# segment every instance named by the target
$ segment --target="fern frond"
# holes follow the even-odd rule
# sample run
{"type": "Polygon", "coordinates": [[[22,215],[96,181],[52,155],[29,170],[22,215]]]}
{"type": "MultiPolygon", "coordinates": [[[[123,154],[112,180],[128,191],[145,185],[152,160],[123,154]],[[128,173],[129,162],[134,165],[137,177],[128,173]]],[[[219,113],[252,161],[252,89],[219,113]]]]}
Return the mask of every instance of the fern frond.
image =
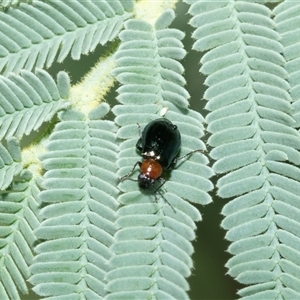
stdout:
{"type": "Polygon", "coordinates": [[[0,124],[0,139],[15,136],[21,139],[24,134],[28,135],[31,131],[36,130],[45,122],[50,121],[55,114],[60,110],[67,107],[68,103],[65,99],[67,95],[69,87],[69,80],[67,74],[63,72],[58,73],[57,85],[50,75],[45,71],[41,70],[37,70],[35,74],[23,69],[19,75],[11,74],[8,77],[0,76],[0,85],[1,89],[0,102],[1,119],[0,124]]]}
{"type": "MultiPolygon", "coordinates": [[[[115,254],[110,261],[112,269],[107,276],[109,293],[105,299],[143,299],[158,298],[167,299],[172,298],[187,299],[188,284],[186,278],[191,274],[193,248],[191,242],[195,237],[195,224],[201,217],[197,209],[187,201],[204,204],[209,203],[211,199],[207,192],[213,188],[209,178],[214,174],[207,165],[208,161],[203,154],[195,153],[182,163],[178,163],[171,172],[156,202],[153,194],[147,195],[141,193],[135,180],[125,180],[117,186],[123,193],[117,200],[124,205],[118,210],[116,222],[119,228],[115,235],[116,243],[111,247],[115,254]]],[[[117,137],[127,140],[120,144],[120,150],[117,162],[120,176],[126,174],[141,157],[137,156],[135,145],[139,137],[137,123],[143,128],[149,121],[157,118],[159,111],[165,107],[169,108],[165,116],[177,125],[182,135],[181,155],[196,149],[205,149],[200,139],[203,135],[203,117],[199,114],[187,109],[189,95],[184,88],[185,81],[182,75],[184,69],[178,60],[183,58],[185,54],[181,41],[183,33],[177,30],[165,28],[174,20],[174,12],[168,9],[157,21],[154,27],[144,21],[132,20],[125,22],[125,30],[120,33],[121,44],[115,56],[118,64],[114,74],[121,85],[117,99],[124,105],[114,106],[115,121],[120,127],[117,137]]]]}
{"type": "Polygon", "coordinates": [[[300,128],[300,89],[299,72],[300,58],[298,50],[300,41],[299,36],[300,29],[296,25],[299,19],[300,4],[294,2],[287,1],[277,6],[274,10],[276,27],[276,31],[281,35],[281,42],[284,48],[283,55],[286,61],[285,68],[288,73],[288,81],[290,85],[290,94],[293,100],[292,107],[292,115],[296,122],[294,125],[295,128],[300,128]]]}
{"type": "Polygon", "coordinates": [[[125,10],[132,10],[133,2],[124,0],[112,1],[54,1],[50,0],[45,2],[41,1],[35,1],[31,4],[22,3],[16,8],[9,8],[5,13],[0,11],[0,18],[1,22],[0,31],[0,70],[7,74],[10,72],[17,72],[23,68],[29,70],[36,68],[50,67],[54,61],[62,62],[70,52],[73,59],[79,59],[81,55],[94,50],[99,43],[103,45],[114,39],[122,28],[124,20],[132,15],[125,10]]]}
{"type": "Polygon", "coordinates": [[[44,240],[36,249],[37,255],[31,268],[33,275],[30,279],[36,293],[43,296],[62,296],[71,298],[76,294],[88,299],[99,299],[106,294],[105,285],[105,275],[110,268],[107,262],[113,254],[110,247],[114,242],[115,224],[115,211],[118,205],[114,199],[117,195],[115,162],[117,149],[115,132],[116,128],[112,122],[99,120],[108,112],[108,105],[103,104],[86,118],[82,113],[70,110],[59,114],[61,121],[56,127],[47,146],[48,152],[43,155],[42,160],[43,165],[46,170],[42,183],[44,189],[39,195],[39,199],[45,206],[41,211],[41,215],[44,220],[35,232],[37,237],[44,240]]]}
{"type": "Polygon", "coordinates": [[[36,197],[39,190],[37,185],[28,171],[23,171],[20,176],[22,181],[16,182],[15,180],[7,191],[1,193],[0,198],[0,205],[1,231],[0,241],[1,245],[0,256],[1,271],[0,278],[0,299],[21,299],[19,293],[25,294],[28,293],[27,281],[31,274],[29,268],[33,260],[33,248],[37,240],[33,232],[39,225],[38,206],[36,197]]]}
{"type": "Polygon", "coordinates": [[[214,148],[211,152],[211,157],[216,160],[212,169],[219,174],[225,174],[217,181],[218,195],[223,198],[235,198],[225,205],[222,212],[226,216],[221,225],[228,230],[226,238],[234,243],[228,249],[234,256],[228,263],[229,273],[242,283],[250,286],[240,290],[239,294],[247,299],[285,298],[287,294],[299,296],[300,270],[299,260],[293,260],[299,253],[298,245],[300,228],[299,219],[300,215],[299,204],[300,175],[299,168],[292,164],[299,164],[300,134],[292,128],[295,122],[291,114],[291,99],[288,92],[290,87],[287,81],[288,74],[284,68],[285,60],[280,54],[283,50],[268,8],[257,3],[233,2],[208,3],[205,11],[202,6],[204,1],[198,1],[191,6],[189,11],[193,16],[190,22],[196,29],[192,36],[197,39],[193,48],[200,51],[210,50],[201,59],[202,66],[200,70],[208,76],[205,82],[208,88],[204,96],[208,101],[206,107],[210,112],[207,117],[208,129],[211,135],[207,142],[214,148]],[[289,237],[289,245],[285,244],[289,237]]]}

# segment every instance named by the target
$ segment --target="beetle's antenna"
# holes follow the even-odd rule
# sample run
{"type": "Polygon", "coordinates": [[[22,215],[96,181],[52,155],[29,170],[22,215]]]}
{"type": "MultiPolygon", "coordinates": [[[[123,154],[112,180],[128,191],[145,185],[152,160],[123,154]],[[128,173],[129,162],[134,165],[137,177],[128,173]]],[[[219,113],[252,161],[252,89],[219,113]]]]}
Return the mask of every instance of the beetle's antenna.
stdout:
{"type": "Polygon", "coordinates": [[[191,155],[192,154],[196,152],[204,152],[204,150],[200,149],[195,150],[191,151],[184,155],[178,158],[175,158],[172,163],[176,163],[180,160],[191,155]]]}
{"type": "Polygon", "coordinates": [[[131,171],[129,172],[125,175],[121,177],[119,177],[119,181],[122,181],[126,179],[132,175],[137,165],[141,166],[139,165],[141,165],[141,162],[137,161],[139,162],[136,162],[131,171]]]}
{"type": "Polygon", "coordinates": [[[136,123],[138,127],[139,136],[141,137],[141,128],[139,123],[136,123]]]}

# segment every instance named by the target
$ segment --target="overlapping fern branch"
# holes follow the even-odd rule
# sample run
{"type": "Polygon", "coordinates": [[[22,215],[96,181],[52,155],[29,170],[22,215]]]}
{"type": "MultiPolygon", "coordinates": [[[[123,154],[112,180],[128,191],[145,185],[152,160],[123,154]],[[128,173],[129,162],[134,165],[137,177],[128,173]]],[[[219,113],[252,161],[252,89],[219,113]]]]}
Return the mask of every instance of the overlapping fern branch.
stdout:
{"type": "Polygon", "coordinates": [[[293,100],[292,105],[292,109],[291,113],[296,122],[293,126],[299,130],[300,126],[300,82],[299,69],[300,65],[299,48],[300,41],[299,37],[300,31],[299,26],[297,26],[299,20],[300,6],[300,2],[290,1],[285,1],[285,2],[277,6],[274,10],[275,17],[274,20],[276,24],[276,31],[280,34],[281,38],[281,42],[284,48],[283,51],[283,55],[286,61],[285,68],[288,74],[288,78],[287,79],[290,85],[290,94],[293,100]]]}
{"type": "Polygon", "coordinates": [[[69,299],[100,299],[105,295],[106,273],[111,269],[107,262],[113,254],[110,246],[114,243],[115,223],[115,212],[118,205],[116,199],[118,192],[116,185],[117,180],[115,163],[117,147],[116,142],[116,127],[113,122],[101,120],[108,111],[108,105],[104,104],[86,116],[77,111],[71,110],[59,114],[60,120],[50,138],[47,146],[48,152],[43,155],[42,162],[46,171],[41,185],[44,189],[39,195],[39,200],[45,205],[40,214],[44,221],[35,231],[36,236],[44,241],[35,249],[37,254],[31,267],[33,275],[30,279],[31,283],[35,285],[34,291],[41,296],[63,296],[69,299]]]}
{"type": "Polygon", "coordinates": [[[19,4],[21,0],[0,0],[0,9],[19,4]]]}
{"type": "Polygon", "coordinates": [[[39,190],[35,176],[25,168],[30,167],[31,161],[27,161],[21,156],[20,142],[23,136],[39,129],[44,122],[50,121],[58,111],[68,106],[69,78],[64,71],[58,74],[57,84],[46,71],[38,70],[34,73],[23,70],[19,75],[11,74],[7,77],[0,75],[0,85],[1,89],[0,102],[1,117],[0,126],[0,135],[1,139],[0,150],[0,184],[1,248],[0,299],[20,299],[19,292],[24,293],[28,292],[26,281],[31,275],[29,267],[33,259],[33,248],[37,240],[33,232],[39,225],[39,212],[37,198],[39,190]]]}
{"type": "MultiPolygon", "coordinates": [[[[211,169],[205,165],[209,162],[201,152],[194,154],[182,163],[178,163],[162,189],[156,202],[153,193],[143,194],[137,187],[136,177],[138,172],[134,173],[131,178],[118,185],[122,193],[117,200],[124,205],[118,210],[116,222],[119,228],[115,236],[116,242],[111,248],[116,255],[109,260],[112,269],[107,276],[109,282],[107,287],[110,293],[106,299],[127,299],[170,298],[187,299],[188,284],[185,278],[191,274],[193,248],[191,242],[195,237],[195,221],[200,220],[200,214],[188,201],[205,204],[211,201],[208,191],[213,188],[209,179],[212,175],[211,169]]],[[[127,140],[121,143],[117,163],[120,175],[125,175],[140,158],[137,154],[135,145],[139,137],[138,122],[142,129],[149,121],[159,117],[159,111],[168,108],[166,116],[178,126],[182,136],[182,144],[181,155],[196,149],[204,149],[204,145],[199,139],[203,134],[202,118],[200,114],[187,109],[189,95],[184,88],[183,68],[179,61],[186,53],[180,40],[184,37],[182,31],[166,28],[174,20],[174,12],[168,9],[153,26],[143,21],[133,20],[125,22],[125,29],[119,36],[122,42],[115,56],[119,65],[113,73],[121,84],[118,99],[122,104],[114,107],[115,121],[120,127],[117,137],[127,140]]]]}
{"type": "Polygon", "coordinates": [[[103,45],[114,39],[122,28],[124,20],[130,17],[133,6],[133,2],[128,0],[102,1],[58,1],[48,0],[46,1],[32,1],[32,3],[21,3],[16,9],[12,7],[7,9],[5,12],[0,11],[0,18],[1,22],[0,31],[0,70],[5,74],[9,74],[9,72],[17,72],[22,69],[32,70],[34,68],[49,68],[54,61],[62,62],[70,52],[72,58],[78,60],[82,54],[86,54],[94,50],[99,43],[103,45]]]}
{"type": "Polygon", "coordinates": [[[0,144],[0,190],[2,191],[9,187],[9,186],[13,180],[13,176],[19,175],[22,170],[23,167],[21,163],[21,157],[19,141],[14,137],[12,137],[7,140],[7,144],[6,148],[3,144],[0,144]]]}
{"type": "MultiPolygon", "coordinates": [[[[232,242],[229,251],[235,256],[227,262],[228,272],[240,282],[249,285],[238,292],[245,299],[300,299],[300,265],[299,261],[300,229],[300,177],[299,164],[300,134],[293,128],[295,122],[292,116],[292,100],[288,92],[290,87],[287,81],[289,75],[285,69],[286,64],[282,52],[289,58],[299,55],[293,47],[284,49],[280,42],[279,34],[274,30],[275,24],[271,17],[271,11],[265,6],[255,3],[235,1],[224,1],[207,3],[206,1],[185,1],[193,3],[189,11],[193,16],[189,23],[196,28],[192,36],[196,39],[194,49],[201,51],[208,51],[201,60],[202,66],[200,71],[208,76],[205,82],[208,87],[204,97],[208,101],[206,107],[210,112],[206,119],[211,136],[207,142],[214,148],[210,156],[216,160],[212,169],[223,176],[217,182],[219,197],[232,199],[221,212],[226,216],[221,225],[228,230],[226,238],[232,242]]],[[[296,13],[292,4],[282,4],[283,9],[290,7],[286,14],[296,13]]],[[[292,32],[290,37],[283,38],[289,45],[294,36],[292,32]]],[[[279,25],[279,32],[284,31],[284,24],[279,25]]],[[[283,14],[276,16],[278,20],[283,18],[283,14]]],[[[295,74],[292,81],[300,77],[295,74]]],[[[292,89],[291,94],[296,93],[296,89],[292,89]]],[[[299,106],[295,101],[294,106],[299,106]]]]}
{"type": "Polygon", "coordinates": [[[0,237],[1,250],[0,251],[0,266],[1,270],[0,279],[0,298],[4,300],[7,299],[20,299],[19,292],[24,294],[28,292],[27,281],[31,274],[29,269],[34,257],[34,247],[37,239],[33,231],[39,227],[40,222],[38,213],[39,211],[39,204],[37,201],[37,195],[39,192],[39,188],[31,174],[28,170],[23,170],[19,177],[20,181],[14,181],[8,189],[0,194],[0,216],[1,220],[0,237]]]}
{"type": "Polygon", "coordinates": [[[69,80],[67,74],[63,72],[59,73],[56,84],[52,77],[45,71],[39,69],[34,73],[24,70],[18,75],[11,73],[8,77],[0,76],[0,86],[1,90],[0,101],[0,139],[7,138],[14,136],[20,139],[25,135],[29,135],[33,131],[37,131],[43,123],[51,120],[58,111],[67,107],[69,103],[65,100],[68,96],[69,80]]]}

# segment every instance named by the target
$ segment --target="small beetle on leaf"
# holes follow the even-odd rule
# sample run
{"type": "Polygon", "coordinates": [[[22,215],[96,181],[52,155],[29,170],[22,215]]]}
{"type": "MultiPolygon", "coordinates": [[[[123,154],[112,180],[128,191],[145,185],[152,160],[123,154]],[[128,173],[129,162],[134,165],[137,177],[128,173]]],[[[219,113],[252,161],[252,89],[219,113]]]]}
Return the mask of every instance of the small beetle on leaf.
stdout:
{"type": "Polygon", "coordinates": [[[141,136],[136,145],[136,148],[140,151],[143,158],[142,162],[138,161],[129,173],[118,179],[121,181],[127,179],[134,171],[138,164],[141,172],[138,177],[138,182],[140,189],[145,190],[152,188],[156,194],[166,181],[163,177],[161,177],[163,170],[170,169],[171,165],[195,152],[202,151],[198,149],[190,152],[181,157],[176,158],[181,146],[181,135],[176,125],[175,125],[169,120],[165,118],[159,118],[148,123],[142,132],[141,136]],[[155,187],[156,182],[160,183],[159,187],[155,187]]]}

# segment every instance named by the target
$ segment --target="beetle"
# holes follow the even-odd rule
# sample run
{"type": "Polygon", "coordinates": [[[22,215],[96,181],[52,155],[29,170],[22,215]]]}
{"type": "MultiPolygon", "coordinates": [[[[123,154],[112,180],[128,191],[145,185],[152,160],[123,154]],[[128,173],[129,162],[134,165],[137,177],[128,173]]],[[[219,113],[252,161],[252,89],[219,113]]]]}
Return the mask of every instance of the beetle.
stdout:
{"type": "Polygon", "coordinates": [[[165,118],[159,118],[148,123],[142,132],[138,141],[137,140],[136,148],[140,151],[143,158],[143,162],[136,162],[131,171],[127,174],[119,178],[120,182],[131,176],[138,164],[141,172],[138,176],[138,184],[140,189],[143,190],[154,189],[155,193],[161,188],[166,181],[163,177],[161,177],[163,171],[168,169],[179,160],[188,156],[195,152],[200,151],[199,149],[190,152],[179,158],[177,156],[181,146],[181,135],[176,125],[175,125],[169,120],[165,118]],[[160,184],[156,189],[155,186],[158,181],[160,184]]]}

